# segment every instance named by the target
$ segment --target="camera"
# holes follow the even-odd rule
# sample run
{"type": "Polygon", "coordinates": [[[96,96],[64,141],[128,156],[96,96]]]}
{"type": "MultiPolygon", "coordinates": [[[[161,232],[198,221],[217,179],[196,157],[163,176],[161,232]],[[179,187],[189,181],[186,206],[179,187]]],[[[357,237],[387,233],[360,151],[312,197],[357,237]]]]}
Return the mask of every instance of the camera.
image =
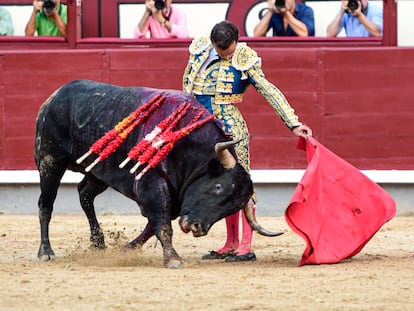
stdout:
{"type": "Polygon", "coordinates": [[[55,0],[42,0],[43,4],[43,10],[47,13],[52,13],[55,8],[56,5],[55,0]]]}
{"type": "Polygon", "coordinates": [[[275,0],[275,5],[277,9],[280,9],[285,8],[285,0],[275,0]]]}
{"type": "Polygon", "coordinates": [[[155,7],[157,10],[161,10],[165,8],[165,0],[155,0],[155,7]]]}
{"type": "Polygon", "coordinates": [[[359,4],[359,0],[349,0],[348,3],[347,7],[349,11],[353,11],[352,12],[356,10],[357,9],[358,9],[359,4]]]}

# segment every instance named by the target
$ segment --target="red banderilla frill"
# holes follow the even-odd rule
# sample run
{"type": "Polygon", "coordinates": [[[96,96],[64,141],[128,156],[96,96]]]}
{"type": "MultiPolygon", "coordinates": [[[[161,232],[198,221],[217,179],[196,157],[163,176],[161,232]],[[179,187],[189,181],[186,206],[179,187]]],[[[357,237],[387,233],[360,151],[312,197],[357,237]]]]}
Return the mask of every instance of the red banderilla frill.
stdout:
{"type": "MultiPolygon", "coordinates": [[[[146,149],[142,150],[138,158],[138,162],[129,171],[132,175],[138,169],[140,165],[145,163],[149,161],[153,155],[155,155],[158,150],[164,145],[165,141],[163,137],[172,132],[172,130],[181,119],[183,118],[190,108],[190,104],[183,107],[185,109],[180,110],[173,122],[170,123],[167,128],[156,137],[151,143],[147,145],[146,149]]],[[[195,117],[191,122],[196,121],[195,117]]],[[[200,113],[203,114],[204,112],[200,113]]]]}
{"type": "Polygon", "coordinates": [[[165,100],[165,96],[158,94],[147,102],[117,124],[113,129],[109,131],[92,145],[87,152],[76,161],[79,164],[90,155],[93,153],[100,153],[97,159],[85,169],[86,172],[90,171],[96,164],[105,159],[111,154],[116,151],[121,144],[128,136],[139,124],[147,119],[153,111],[157,109],[165,100]]]}
{"type": "Polygon", "coordinates": [[[150,169],[156,167],[169,153],[174,147],[177,142],[183,137],[189,135],[193,131],[214,119],[213,114],[204,119],[199,121],[196,121],[205,113],[202,111],[196,115],[189,125],[174,132],[170,131],[162,133],[160,140],[165,145],[150,159],[149,160],[147,166],[134,178],[139,181],[145,173],[150,169]]]}
{"type": "MultiPolygon", "coordinates": [[[[149,147],[154,140],[163,132],[167,130],[172,129],[188,111],[191,105],[187,103],[183,103],[171,114],[165,119],[161,122],[149,133],[129,151],[127,158],[119,165],[119,168],[124,168],[127,163],[131,160],[136,160],[140,155],[144,153],[148,153],[149,147]]],[[[132,173],[136,171],[140,164],[140,161],[129,171],[132,173]]],[[[148,155],[151,156],[152,154],[148,155]]]]}

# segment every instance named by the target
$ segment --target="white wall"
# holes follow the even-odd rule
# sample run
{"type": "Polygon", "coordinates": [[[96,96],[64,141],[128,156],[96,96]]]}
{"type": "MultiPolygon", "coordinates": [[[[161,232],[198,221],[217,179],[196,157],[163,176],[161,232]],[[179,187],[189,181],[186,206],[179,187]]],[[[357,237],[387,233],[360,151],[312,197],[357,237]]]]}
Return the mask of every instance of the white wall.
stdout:
{"type": "Polygon", "coordinates": [[[7,5],[3,7],[5,7],[9,10],[12,16],[13,25],[14,29],[14,35],[17,36],[24,36],[25,34],[25,26],[31,15],[33,8],[30,4],[30,6],[12,5],[7,5]]]}
{"type": "Polygon", "coordinates": [[[397,4],[398,12],[397,10],[398,22],[397,26],[398,28],[398,46],[414,46],[414,22],[413,18],[414,8],[414,0],[398,0],[397,4]]]}

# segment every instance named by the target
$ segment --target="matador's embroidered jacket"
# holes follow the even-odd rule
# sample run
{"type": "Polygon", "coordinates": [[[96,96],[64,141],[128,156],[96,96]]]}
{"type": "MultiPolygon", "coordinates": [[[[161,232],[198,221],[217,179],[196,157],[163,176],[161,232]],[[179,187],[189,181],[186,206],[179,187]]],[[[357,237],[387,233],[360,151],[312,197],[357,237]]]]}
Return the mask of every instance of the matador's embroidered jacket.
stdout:
{"type": "Polygon", "coordinates": [[[247,126],[236,104],[241,103],[247,87],[251,84],[270,104],[277,114],[289,128],[301,125],[294,111],[278,88],[267,80],[261,68],[260,59],[255,51],[243,43],[238,43],[235,52],[230,60],[219,59],[209,65],[204,64],[209,58],[210,52],[214,48],[208,36],[193,40],[189,48],[190,56],[183,78],[183,91],[191,94],[211,112],[223,122],[224,130],[233,134],[235,139],[245,138],[236,148],[239,162],[249,171],[249,155],[248,148],[249,136],[247,126]]]}

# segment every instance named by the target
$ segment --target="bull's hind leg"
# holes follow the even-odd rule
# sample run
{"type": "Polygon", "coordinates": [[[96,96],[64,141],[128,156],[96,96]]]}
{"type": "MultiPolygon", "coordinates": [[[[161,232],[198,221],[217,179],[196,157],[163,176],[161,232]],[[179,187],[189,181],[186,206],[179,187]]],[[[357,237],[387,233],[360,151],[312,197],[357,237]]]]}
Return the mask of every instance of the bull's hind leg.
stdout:
{"type": "Polygon", "coordinates": [[[60,184],[60,181],[65,171],[65,166],[57,164],[51,156],[45,157],[39,161],[38,167],[40,176],[40,185],[41,193],[38,201],[40,226],[41,232],[41,242],[38,253],[38,258],[43,261],[51,260],[55,255],[51,247],[49,239],[49,225],[53,209],[53,205],[56,198],[58,188],[60,184]]]}
{"type": "Polygon", "coordinates": [[[150,238],[154,235],[154,231],[150,223],[147,223],[146,227],[145,228],[139,236],[130,242],[125,246],[125,249],[134,249],[138,247],[142,247],[148,240],[150,238]]]}
{"type": "Polygon", "coordinates": [[[101,249],[105,248],[105,244],[104,235],[100,226],[97,220],[94,205],[94,199],[109,187],[95,178],[90,175],[84,177],[82,181],[78,184],[78,188],[80,203],[88,219],[91,233],[90,240],[92,244],[92,247],[101,249]]]}

